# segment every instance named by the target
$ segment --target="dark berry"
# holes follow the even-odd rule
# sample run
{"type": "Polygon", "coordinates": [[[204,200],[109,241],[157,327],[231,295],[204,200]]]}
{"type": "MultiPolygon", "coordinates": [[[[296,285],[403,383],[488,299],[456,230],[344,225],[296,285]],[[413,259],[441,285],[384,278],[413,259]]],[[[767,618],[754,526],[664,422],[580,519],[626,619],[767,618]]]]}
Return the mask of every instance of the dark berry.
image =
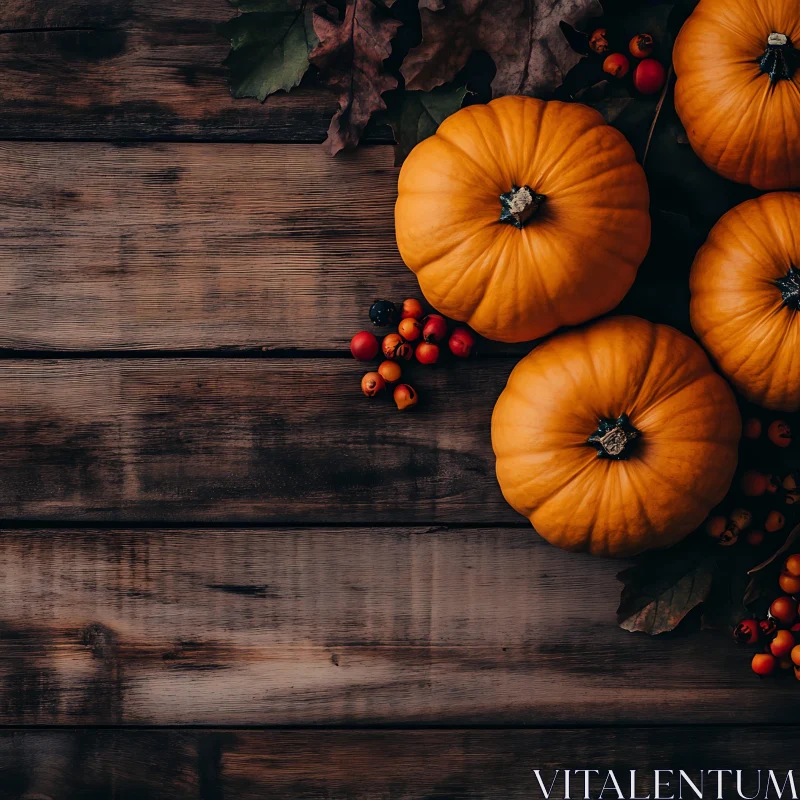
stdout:
{"type": "Polygon", "coordinates": [[[385,300],[377,300],[371,306],[369,312],[370,321],[377,326],[383,327],[396,324],[398,320],[399,316],[397,308],[391,301],[385,300]]]}

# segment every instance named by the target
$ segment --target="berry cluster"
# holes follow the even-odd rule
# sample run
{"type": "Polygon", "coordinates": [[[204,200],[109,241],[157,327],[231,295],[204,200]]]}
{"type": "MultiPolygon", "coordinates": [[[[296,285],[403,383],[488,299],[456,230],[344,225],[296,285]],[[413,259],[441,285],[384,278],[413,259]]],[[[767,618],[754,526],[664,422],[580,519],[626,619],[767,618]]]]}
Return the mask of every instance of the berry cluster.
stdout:
{"type": "MultiPolygon", "coordinates": [[[[639,93],[648,95],[658,93],[663,86],[666,78],[666,72],[661,62],[651,56],[654,46],[654,39],[649,33],[642,33],[633,37],[628,44],[628,50],[631,56],[639,61],[634,71],[633,78],[633,85],[639,93]]],[[[629,57],[621,52],[612,52],[607,29],[598,27],[589,37],[589,48],[595,54],[603,57],[603,70],[614,78],[622,79],[631,71],[629,57]]]]}
{"type": "MultiPolygon", "coordinates": [[[[728,515],[711,515],[706,522],[706,533],[723,546],[735,545],[742,535],[749,544],[757,547],[764,543],[766,534],[782,531],[786,524],[786,517],[782,512],[771,506],[782,495],[785,505],[792,505],[800,501],[800,473],[793,472],[783,475],[770,474],[753,469],[748,469],[741,474],[739,482],[739,493],[745,498],[768,498],[773,495],[775,500],[755,516],[750,510],[740,507],[734,508],[728,515]],[[754,518],[758,524],[753,525],[754,518]]],[[[767,428],[767,437],[771,444],[779,448],[786,448],[792,443],[791,427],[783,420],[774,420],[767,428]]],[[[745,440],[755,441],[761,438],[764,428],[758,418],[749,418],[743,427],[743,436],[745,440]]]]}
{"type": "Polygon", "coordinates": [[[425,315],[421,301],[411,298],[404,301],[400,307],[388,300],[376,300],[369,309],[369,316],[374,326],[381,328],[396,328],[384,334],[381,343],[372,331],[361,331],[352,338],[350,348],[353,357],[360,361],[371,361],[381,352],[384,359],[377,369],[364,374],[361,384],[363,393],[368,397],[374,397],[382,393],[389,386],[394,386],[393,397],[398,409],[403,410],[416,406],[419,394],[409,384],[399,383],[402,373],[400,362],[416,359],[420,364],[431,365],[438,362],[440,354],[440,346],[446,339],[450,351],[455,357],[468,358],[475,347],[475,336],[467,327],[458,327],[448,336],[448,325],[444,317],[436,313],[425,315]]]}
{"type": "Polygon", "coordinates": [[[760,676],[772,675],[778,668],[785,670],[793,669],[796,678],[800,681],[800,628],[798,600],[800,596],[800,554],[794,554],[787,557],[784,561],[779,580],[780,589],[787,593],[779,596],[771,603],[767,617],[759,620],[753,618],[742,620],[734,630],[734,639],[741,644],[761,647],[763,651],[755,654],[752,660],[752,670],[760,676]]]}

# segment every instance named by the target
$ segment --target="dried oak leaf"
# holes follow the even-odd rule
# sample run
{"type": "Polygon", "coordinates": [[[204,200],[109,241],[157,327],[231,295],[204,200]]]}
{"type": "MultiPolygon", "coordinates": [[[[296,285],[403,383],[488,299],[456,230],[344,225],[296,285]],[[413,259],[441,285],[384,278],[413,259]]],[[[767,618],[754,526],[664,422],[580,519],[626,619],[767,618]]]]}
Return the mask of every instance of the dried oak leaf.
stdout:
{"type": "Polygon", "coordinates": [[[673,630],[691,610],[708,598],[716,568],[713,552],[703,543],[697,543],[692,536],[692,541],[688,541],[662,552],[647,554],[640,559],[637,564],[619,573],[618,578],[624,584],[617,615],[619,626],[628,631],[638,631],[653,635],[673,630]]]}
{"type": "Polygon", "coordinates": [[[444,119],[460,109],[467,91],[465,87],[451,89],[443,87],[438,87],[430,92],[410,91],[404,92],[401,100],[396,107],[380,115],[380,120],[391,126],[397,146],[395,153],[395,162],[398,167],[417,143],[433,135],[444,119]]]}
{"type": "Polygon", "coordinates": [[[388,0],[383,4],[369,0],[347,0],[342,19],[336,8],[327,4],[317,9],[313,16],[313,24],[319,43],[309,55],[310,62],[319,68],[321,81],[339,92],[339,108],[331,120],[326,145],[332,154],[357,145],[363,130],[373,113],[387,108],[381,94],[396,87],[398,81],[384,70],[383,61],[391,54],[391,42],[401,24],[385,12],[395,0],[388,0]]]}
{"type": "Polygon", "coordinates": [[[233,96],[238,98],[253,97],[263,102],[267,96],[281,90],[289,91],[299,84],[309,67],[309,54],[318,42],[311,20],[311,8],[305,2],[292,4],[282,0],[230,0],[243,13],[220,26],[220,32],[231,40],[231,51],[224,63],[230,70],[230,85],[233,96]]]}
{"type": "Polygon", "coordinates": [[[598,0],[446,0],[442,11],[430,11],[430,6],[421,10],[422,42],[410,51],[404,61],[402,69],[407,89],[427,91],[452,80],[458,71],[462,69],[473,51],[484,51],[494,60],[497,71],[492,83],[493,96],[513,94],[542,95],[553,91],[562,81],[568,70],[581,58],[570,46],[558,24],[563,20],[572,25],[579,24],[589,16],[598,16],[603,12],[598,0]]]}

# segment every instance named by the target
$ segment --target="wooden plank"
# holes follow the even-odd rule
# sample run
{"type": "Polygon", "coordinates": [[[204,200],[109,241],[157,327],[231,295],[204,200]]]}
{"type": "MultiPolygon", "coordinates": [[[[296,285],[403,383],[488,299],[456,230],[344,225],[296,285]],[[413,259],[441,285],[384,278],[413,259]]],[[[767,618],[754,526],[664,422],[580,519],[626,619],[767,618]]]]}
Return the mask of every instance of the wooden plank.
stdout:
{"type": "MultiPolygon", "coordinates": [[[[100,3],[75,0],[54,3],[43,0],[3,0],[0,13],[0,138],[112,139],[127,138],[154,140],[177,138],[222,141],[281,141],[322,142],[337,104],[334,94],[311,86],[273,96],[263,105],[252,99],[233,100],[229,92],[227,71],[222,65],[230,45],[216,29],[237,12],[223,0],[174,0],[168,3],[155,3],[150,0],[110,0],[100,3]]],[[[378,140],[391,141],[387,129],[376,131],[378,140]]]]}
{"type": "MultiPolygon", "coordinates": [[[[699,786],[701,769],[741,769],[743,794],[754,797],[758,787],[758,770],[762,770],[761,798],[772,768],[780,784],[795,765],[800,738],[799,728],[733,727],[705,729],[675,728],[662,729],[439,731],[4,731],[0,733],[0,799],[24,797],[146,798],[150,800],[233,798],[244,800],[277,797],[317,800],[324,798],[387,800],[430,798],[501,800],[529,800],[543,796],[532,771],[537,768],[548,786],[555,770],[598,769],[601,774],[589,776],[591,796],[596,798],[610,769],[628,797],[631,769],[636,769],[637,796],[655,795],[653,769],[675,769],[675,775],[661,774],[661,796],[677,795],[679,768],[699,786]]],[[[716,797],[716,774],[703,775],[705,797],[716,797]]],[[[736,774],[723,774],[725,796],[736,797],[736,774]]],[[[584,775],[571,774],[575,797],[582,796],[584,775]]],[[[563,797],[563,772],[558,773],[556,786],[563,797]]],[[[696,797],[684,781],[682,796],[696,797]]]]}
{"type": "Polygon", "coordinates": [[[5,144],[0,150],[0,347],[30,349],[205,349],[209,348],[336,349],[346,352],[352,334],[369,325],[368,307],[377,296],[397,299],[420,294],[414,274],[404,266],[395,245],[393,211],[396,194],[396,173],[389,148],[363,148],[357,155],[332,158],[314,146],[158,145],[123,147],[101,144],[5,144]]]}
{"type": "Polygon", "coordinates": [[[360,523],[485,524],[526,523],[504,502],[495,479],[490,437],[491,410],[514,363],[506,358],[429,367],[409,365],[405,374],[423,398],[415,410],[399,413],[388,396],[370,401],[359,390],[365,366],[349,359],[140,359],[0,360],[0,519],[15,520],[180,521],[270,523],[360,523]]]}
{"type": "Polygon", "coordinates": [[[750,653],[736,648],[728,636],[706,633],[653,639],[619,630],[614,621],[620,563],[557,551],[526,529],[439,530],[367,529],[173,530],[70,530],[4,531],[0,553],[0,725],[126,724],[279,725],[544,725],[736,723],[795,723],[797,687],[792,677],[759,682],[749,670],[750,653]]]}

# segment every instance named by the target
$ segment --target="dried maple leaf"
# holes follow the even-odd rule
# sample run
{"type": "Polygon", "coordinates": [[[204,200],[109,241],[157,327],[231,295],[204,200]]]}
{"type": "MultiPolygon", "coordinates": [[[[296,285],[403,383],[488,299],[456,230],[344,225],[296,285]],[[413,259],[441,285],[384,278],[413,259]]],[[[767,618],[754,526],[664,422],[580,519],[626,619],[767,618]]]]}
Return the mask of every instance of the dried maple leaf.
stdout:
{"type": "Polygon", "coordinates": [[[398,81],[384,70],[383,61],[391,54],[391,42],[402,23],[388,16],[385,9],[392,4],[393,0],[382,5],[372,0],[348,0],[342,19],[334,6],[326,5],[318,9],[313,16],[314,30],[320,43],[309,55],[310,62],[319,68],[322,82],[339,92],[339,108],[331,120],[326,145],[332,154],[357,145],[363,130],[373,113],[387,108],[381,94],[396,87],[398,81]]]}
{"type": "Polygon", "coordinates": [[[446,0],[442,11],[421,10],[422,42],[409,53],[403,64],[402,71],[408,89],[428,91],[437,86],[450,81],[465,65],[472,51],[485,51],[494,61],[497,71],[491,87],[494,96],[513,94],[541,95],[551,92],[561,83],[566,72],[581,58],[570,46],[558,25],[562,20],[574,25],[591,16],[598,16],[603,12],[598,0],[446,0]]]}
{"type": "Polygon", "coordinates": [[[263,102],[268,95],[280,90],[288,91],[298,85],[309,67],[309,54],[318,42],[311,23],[311,9],[306,3],[292,4],[282,0],[232,0],[232,4],[244,13],[221,26],[220,32],[231,40],[231,51],[224,64],[230,68],[230,86],[234,98],[253,97],[263,102]]]}

